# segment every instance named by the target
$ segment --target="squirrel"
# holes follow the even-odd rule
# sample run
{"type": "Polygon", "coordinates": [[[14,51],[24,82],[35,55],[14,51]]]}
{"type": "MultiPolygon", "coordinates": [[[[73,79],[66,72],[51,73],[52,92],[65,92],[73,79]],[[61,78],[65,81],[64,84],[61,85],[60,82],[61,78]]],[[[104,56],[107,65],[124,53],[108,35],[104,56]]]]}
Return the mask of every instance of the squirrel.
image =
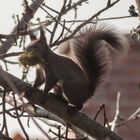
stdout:
{"type": "MultiPolygon", "coordinates": [[[[84,104],[88,99],[92,97],[96,90],[98,86],[102,83],[110,68],[110,58],[109,54],[110,52],[109,48],[113,48],[115,50],[119,52],[124,52],[126,47],[127,42],[123,36],[117,33],[117,31],[111,28],[105,26],[95,27],[90,27],[76,34],[74,37],[60,45],[57,50],[57,53],[51,50],[51,49],[47,43],[46,38],[44,32],[42,28],[40,30],[40,36],[38,39],[34,39],[26,48],[25,53],[32,52],[37,53],[43,62],[42,63],[36,59],[27,60],[26,64],[30,66],[36,66],[36,78],[33,87],[37,88],[45,82],[44,94],[47,94],[51,89],[55,89],[55,94],[57,95],[67,103],[75,107],[76,109],[81,110],[84,104]]],[[[22,56],[20,59],[21,60],[22,56]]]]}

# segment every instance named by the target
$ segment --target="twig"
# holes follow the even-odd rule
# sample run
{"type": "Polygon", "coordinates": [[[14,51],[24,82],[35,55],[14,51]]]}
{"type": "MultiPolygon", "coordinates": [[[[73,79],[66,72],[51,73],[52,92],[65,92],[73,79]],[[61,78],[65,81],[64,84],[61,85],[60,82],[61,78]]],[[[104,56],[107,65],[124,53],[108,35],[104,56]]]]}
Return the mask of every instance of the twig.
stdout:
{"type": "Polygon", "coordinates": [[[25,69],[23,69],[22,74],[21,80],[24,80],[29,81],[27,79],[28,71],[29,73],[29,68],[25,69]]]}
{"type": "MultiPolygon", "coordinates": [[[[98,21],[110,20],[114,20],[128,18],[132,18],[132,16],[118,16],[116,17],[101,18],[98,18],[98,21]]],[[[85,19],[81,20],[83,19],[79,20],[66,20],[65,23],[69,23],[73,22],[71,23],[76,22],[74,23],[78,22],[76,23],[81,22],[82,23],[86,21],[85,19]]],[[[93,20],[88,23],[90,23],[95,24],[96,22],[96,20],[93,20]]],[[[62,20],[61,22],[63,22],[62,20]]],[[[35,25],[37,25],[36,23],[35,25]]]]}
{"type": "Polygon", "coordinates": [[[82,27],[91,22],[94,18],[98,16],[103,12],[107,10],[113,6],[121,0],[117,0],[113,2],[108,6],[107,6],[96,13],[84,22],[77,26],[71,34],[63,39],[54,44],[54,43],[50,45],[52,46],[59,45],[63,42],[66,41],[74,36],[82,27]]]}
{"type": "MultiPolygon", "coordinates": [[[[3,71],[1,67],[0,68],[0,74],[4,75],[3,76],[3,77],[7,83],[9,87],[13,90],[13,92],[18,94],[19,97],[23,104],[23,108],[24,106],[26,108],[26,104],[24,103],[23,98],[20,93],[18,89],[17,89],[15,85],[10,78],[11,77],[7,77],[9,76],[3,71]]],[[[14,94],[13,96],[15,109],[17,117],[17,119],[19,123],[21,128],[25,135],[27,140],[29,140],[29,137],[25,130],[19,117],[18,112],[16,108],[17,108],[17,104],[14,94]]],[[[26,112],[27,110],[27,114],[28,112],[31,116],[33,114],[30,112],[31,111],[27,109],[26,112]]]]}
{"type": "Polygon", "coordinates": [[[120,111],[119,113],[120,107],[120,97],[121,93],[119,91],[117,95],[116,106],[116,111],[113,121],[110,123],[112,124],[111,129],[113,131],[115,131],[116,127],[118,123],[119,117],[120,111]]]}
{"type": "MultiPolygon", "coordinates": [[[[58,122],[59,122],[64,125],[65,125],[65,123],[62,119],[51,113],[46,110],[36,106],[35,105],[33,109],[33,106],[27,103],[26,106],[27,107],[24,107],[22,102],[17,101],[17,111],[18,109],[21,110],[21,107],[25,112],[27,111],[32,112],[33,116],[36,117],[40,120],[44,122],[45,123],[47,122],[43,119],[52,120],[58,122]]],[[[5,102],[13,107],[12,109],[6,110],[6,112],[7,114],[7,111],[11,111],[15,109],[15,107],[13,99],[10,95],[7,94],[5,98],[5,102]]],[[[3,93],[0,93],[0,97],[4,96],[3,95],[3,93]]],[[[0,114],[2,113],[1,111],[0,114]]]]}
{"type": "MultiPolygon", "coordinates": [[[[3,59],[1,60],[5,62],[3,63],[5,63],[8,64],[6,63],[13,64],[19,64],[19,62],[16,62],[8,60],[3,59]]],[[[7,66],[7,70],[8,72],[8,68],[7,66]]]]}
{"type": "MultiPolygon", "coordinates": [[[[53,40],[55,33],[56,30],[62,16],[64,11],[65,11],[65,8],[67,0],[64,0],[62,7],[58,16],[56,19],[56,21],[54,25],[53,30],[51,35],[49,44],[51,44],[53,40]]],[[[63,27],[64,27],[64,26],[63,25],[63,27]]]]}
{"type": "Polygon", "coordinates": [[[93,119],[94,120],[96,120],[99,114],[103,107],[103,104],[97,108],[99,109],[97,110],[95,115],[93,119]]]}
{"type": "Polygon", "coordinates": [[[13,140],[13,139],[2,134],[2,132],[0,132],[0,140],[13,140]]]}
{"type": "Polygon", "coordinates": [[[52,11],[55,13],[59,14],[59,12],[46,5],[44,2],[42,5],[43,6],[52,11]]]}
{"type": "Polygon", "coordinates": [[[82,4],[83,3],[87,1],[88,0],[80,0],[76,2],[72,5],[67,8],[64,13],[65,14],[69,11],[74,9],[78,6],[81,6],[82,4]]]}
{"type": "MultiPolygon", "coordinates": [[[[15,109],[15,107],[13,108],[11,108],[4,111],[10,116],[14,118],[16,118],[15,115],[11,114],[10,111],[14,111],[15,109]]],[[[18,106],[16,109],[18,110],[22,110],[21,109],[22,106],[18,106]]],[[[23,110],[21,114],[20,116],[23,116],[23,110]]],[[[1,111],[0,114],[3,114],[3,111],[1,111]]]]}
{"type": "Polygon", "coordinates": [[[65,27],[65,19],[63,25],[62,30],[59,36],[54,42],[55,43],[59,41],[59,40],[63,35],[65,27]]]}
{"type": "Polygon", "coordinates": [[[15,110],[18,122],[27,140],[31,140],[30,139],[22,123],[20,119],[20,117],[18,113],[17,106],[17,101],[16,101],[14,93],[13,94],[13,98],[15,106],[15,110]]]}
{"type": "Polygon", "coordinates": [[[104,103],[103,108],[104,120],[104,124],[103,122],[104,127],[107,126],[110,130],[110,127],[108,121],[107,115],[106,112],[105,105],[104,103]]]}
{"type": "MultiPolygon", "coordinates": [[[[48,14],[52,19],[53,20],[49,20],[42,22],[41,22],[38,24],[35,25],[40,25],[38,26],[43,25],[48,26],[52,24],[53,22],[57,23],[58,22],[59,25],[63,27],[63,24],[62,23],[57,21],[57,16],[55,17],[53,17],[47,10],[46,12],[46,8],[45,10],[41,5],[40,8],[48,14]]],[[[69,33],[70,31],[66,26],[65,28],[69,33]]],[[[34,24],[29,24],[32,25],[34,24]]]]}
{"type": "Polygon", "coordinates": [[[12,81],[2,69],[0,65],[0,73],[3,77],[4,79],[12,90],[13,90],[14,93],[16,93],[22,98],[20,94],[20,93],[16,87],[13,83],[12,81]]]}
{"type": "Polygon", "coordinates": [[[50,132],[53,134],[58,138],[61,140],[61,139],[64,139],[64,140],[89,140],[87,138],[84,137],[83,138],[76,138],[76,139],[75,138],[68,138],[66,139],[66,137],[64,137],[63,135],[60,136],[58,135],[59,134],[51,130],[50,128],[49,131],[50,132]],[[59,138],[60,137],[60,138],[59,138]]]}
{"type": "MultiPolygon", "coordinates": [[[[76,8],[77,6],[80,6],[82,3],[86,2],[87,0],[80,0],[74,3],[73,5],[70,5],[68,8],[64,10],[61,16],[72,10],[72,9],[76,8]]],[[[50,15],[48,11],[46,11],[47,10],[42,7],[42,6],[40,6],[41,9],[44,10],[53,20],[50,20],[49,21],[47,20],[48,21],[40,22],[39,26],[40,24],[43,25],[42,23],[44,23],[44,25],[47,25],[48,26],[49,25],[51,25],[54,21],[57,22],[57,20],[56,20],[58,18],[57,16],[56,17],[53,17],[51,14],[50,15]],[[46,23],[48,23],[46,24],[46,23]]],[[[69,32],[72,32],[67,27],[64,28],[69,32]]],[[[63,25],[59,22],[59,25],[61,25],[63,27],[63,25]]],[[[33,0],[32,0],[33,1],[33,0]]],[[[58,15],[59,16],[59,15],[58,15]]],[[[37,24],[38,25],[38,24],[37,24]]]]}
{"type": "MultiPolygon", "coordinates": [[[[42,92],[38,90],[34,90],[31,88],[29,88],[29,85],[15,77],[11,75],[6,72],[6,73],[12,80],[16,86],[20,89],[24,86],[28,86],[30,92],[28,92],[25,96],[27,99],[32,101],[33,103],[38,105],[53,113],[58,116],[61,116],[62,119],[71,124],[75,125],[75,126],[89,134],[89,135],[98,139],[109,138],[107,139],[114,140],[123,140],[122,138],[108,129],[102,126],[97,122],[88,118],[88,117],[83,114],[79,113],[81,112],[77,112],[73,115],[71,115],[67,112],[68,108],[67,105],[64,104],[59,101],[50,94],[46,95],[48,96],[42,100],[41,101],[43,93],[42,92]]],[[[4,78],[0,73],[0,85],[5,88],[8,86],[4,79],[4,78]]]]}
{"type": "MultiPolygon", "coordinates": [[[[114,17],[102,18],[98,18],[98,21],[110,20],[114,20],[128,18],[136,18],[131,16],[127,15],[129,16],[120,16],[114,17]]],[[[30,26],[36,26],[41,24],[42,25],[48,26],[47,25],[47,23],[51,23],[55,20],[48,20],[46,21],[46,20],[39,23],[29,23],[30,26]]],[[[74,23],[72,22],[77,23],[81,22],[81,23],[86,21],[86,19],[78,19],[80,20],[76,19],[78,20],[74,19],[75,20],[65,20],[65,23],[74,23]]],[[[90,23],[95,24],[96,22],[97,21],[93,19],[93,20],[88,23],[90,23]]],[[[63,23],[64,21],[63,20],[59,21],[63,23]]]]}
{"type": "Polygon", "coordinates": [[[31,118],[32,120],[35,124],[41,131],[49,140],[51,140],[51,138],[49,136],[39,124],[40,123],[36,123],[38,122],[32,117],[31,118]]]}
{"type": "Polygon", "coordinates": [[[106,124],[108,128],[110,128],[108,121],[106,112],[105,108],[105,104],[101,104],[101,105],[98,109],[93,119],[94,120],[96,120],[100,112],[103,110],[103,118],[104,116],[103,125],[105,128],[106,124]]]}
{"type": "Polygon", "coordinates": [[[65,136],[65,140],[67,140],[68,136],[69,128],[69,124],[67,122],[66,127],[65,136]]]}
{"type": "Polygon", "coordinates": [[[138,119],[140,119],[140,106],[136,111],[129,116],[128,119],[125,120],[117,124],[117,127],[120,127],[134,121],[138,119]]]}
{"type": "Polygon", "coordinates": [[[140,106],[134,113],[130,115],[130,118],[129,116],[128,120],[135,119],[138,117],[136,116],[140,116],[140,106]]]}
{"type": "Polygon", "coordinates": [[[61,140],[61,126],[59,124],[57,128],[58,130],[58,139],[61,140]]]}
{"type": "MultiPolygon", "coordinates": [[[[31,20],[34,14],[37,10],[44,0],[36,0],[30,5],[30,9],[32,9],[32,14],[31,11],[26,11],[26,12],[23,16],[20,21],[20,29],[19,30],[23,28],[25,25],[26,24],[30,21],[30,18],[31,20]],[[25,24],[25,20],[26,18],[26,22],[25,24]]],[[[5,53],[9,50],[11,46],[18,37],[19,36],[14,36],[16,37],[10,38],[3,43],[0,47],[0,54],[4,54],[5,53]]],[[[16,25],[11,33],[13,33],[17,32],[18,26],[19,25],[16,25]]]]}
{"type": "Polygon", "coordinates": [[[5,98],[6,94],[5,96],[6,92],[3,92],[3,98],[2,99],[3,105],[2,109],[3,113],[3,126],[1,130],[2,133],[5,128],[5,130],[6,136],[9,137],[8,127],[7,126],[6,113],[6,108],[5,103],[6,105],[5,98]]]}

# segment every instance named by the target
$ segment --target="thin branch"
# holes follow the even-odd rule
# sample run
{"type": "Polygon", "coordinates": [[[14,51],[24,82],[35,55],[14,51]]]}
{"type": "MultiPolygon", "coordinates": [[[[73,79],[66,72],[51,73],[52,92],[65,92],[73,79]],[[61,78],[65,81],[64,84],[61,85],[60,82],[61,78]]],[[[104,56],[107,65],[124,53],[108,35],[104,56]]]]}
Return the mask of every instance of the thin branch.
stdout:
{"type": "Polygon", "coordinates": [[[3,96],[2,100],[3,104],[2,111],[3,109],[3,126],[1,130],[3,133],[4,128],[5,130],[6,136],[9,137],[9,134],[7,125],[6,112],[6,108],[5,103],[6,105],[5,98],[6,94],[5,96],[6,92],[3,92],[3,96]]]}
{"type": "Polygon", "coordinates": [[[30,32],[35,32],[41,29],[39,28],[41,27],[37,27],[33,29],[34,30],[29,29],[17,32],[9,34],[5,35],[7,34],[0,34],[0,38],[10,39],[11,38],[15,38],[21,36],[30,35],[30,32]]]}
{"type": "Polygon", "coordinates": [[[68,136],[69,128],[69,124],[67,122],[65,133],[65,140],[67,140],[68,136]]]}
{"type": "MultiPolygon", "coordinates": [[[[55,33],[55,32],[57,28],[61,18],[65,10],[65,8],[67,0],[64,0],[62,7],[58,16],[56,19],[56,21],[54,25],[53,30],[51,35],[49,44],[51,44],[53,40],[55,33]]],[[[63,25],[63,27],[64,27],[64,26],[63,25]]]]}
{"type": "Polygon", "coordinates": [[[12,138],[8,137],[1,133],[3,132],[0,132],[0,133],[0,140],[14,140],[12,138]]]}
{"type": "Polygon", "coordinates": [[[140,106],[135,112],[130,115],[127,119],[117,124],[117,127],[120,127],[129,123],[137,120],[140,119],[140,106]]]}
{"type": "MultiPolygon", "coordinates": [[[[43,119],[51,120],[59,122],[64,125],[65,125],[65,123],[62,119],[51,113],[46,110],[36,106],[35,105],[33,109],[33,106],[27,103],[25,108],[25,104],[23,107],[23,103],[22,103],[18,101],[17,102],[17,110],[19,109],[20,111],[22,107],[22,110],[26,111],[24,112],[28,111],[32,113],[34,117],[42,118],[41,120],[45,122],[45,120],[43,119]]],[[[7,94],[5,98],[5,102],[12,106],[14,108],[7,110],[6,111],[7,114],[7,111],[11,111],[15,109],[15,107],[13,99],[10,95],[7,94]]],[[[3,93],[0,93],[0,97],[4,96],[3,95],[3,93]]],[[[0,114],[2,113],[1,111],[0,114]]]]}
{"type": "Polygon", "coordinates": [[[81,4],[88,1],[86,0],[80,0],[76,2],[74,2],[74,4],[69,6],[65,11],[64,14],[65,14],[69,11],[74,9],[78,6],[79,6],[83,5],[81,4]]]}
{"type": "MultiPolygon", "coordinates": [[[[0,34],[0,38],[6,38],[4,39],[14,38],[20,36],[28,35],[29,33],[29,31],[35,31],[39,30],[39,27],[36,28],[32,30],[19,31],[17,34],[17,32],[9,34],[5,35],[7,34],[0,34]]],[[[101,18],[98,18],[98,21],[110,20],[114,20],[128,18],[134,18],[136,17],[128,16],[116,16],[118,17],[113,17],[103,18],[99,19],[101,18]]],[[[46,20],[39,23],[29,23],[30,26],[38,26],[36,25],[41,26],[39,25],[47,26],[51,23],[55,21],[53,20],[48,20],[46,21],[46,20]]],[[[78,22],[76,23],[80,22],[82,23],[86,21],[85,19],[81,20],[64,20],[59,22],[71,23],[76,22],[74,23],[78,22]]],[[[96,22],[96,20],[93,20],[88,23],[90,23],[95,24],[96,22]]],[[[70,31],[71,33],[70,29],[69,29],[65,27],[66,31],[67,29],[69,33],[70,31]]],[[[62,24],[60,25],[64,28],[62,24]]],[[[56,43],[55,41],[54,45],[56,43]]]]}
{"type": "Polygon", "coordinates": [[[5,71],[0,67],[0,76],[1,74],[8,85],[8,87],[10,87],[14,93],[16,93],[22,98],[19,91],[18,90],[15,85],[10,78],[11,77],[8,77],[5,71]]]}
{"type": "MultiPolygon", "coordinates": [[[[24,26],[25,28],[25,26],[33,17],[33,16],[37,10],[44,0],[36,0],[29,6],[31,10],[30,12],[29,10],[27,11],[26,12],[20,20],[20,27],[19,31],[23,29],[24,26]]],[[[0,47],[0,54],[3,54],[7,52],[18,37],[19,36],[15,36],[15,37],[7,39],[0,47]]],[[[18,28],[18,25],[16,25],[11,33],[13,33],[17,32],[18,28]]]]}
{"type": "MultiPolygon", "coordinates": [[[[137,18],[132,16],[126,15],[128,16],[122,16],[112,17],[102,18],[98,18],[98,21],[111,20],[115,20],[127,18],[137,18]]],[[[49,25],[46,23],[51,23],[55,20],[46,20],[48,21],[44,20],[46,21],[42,21],[39,23],[29,23],[30,26],[36,26],[41,24],[42,25],[48,26],[49,25]]],[[[82,23],[86,21],[86,19],[80,19],[78,20],[74,19],[76,20],[65,20],[65,24],[66,23],[74,23],[72,22],[76,23],[81,22],[82,23]]],[[[95,24],[96,22],[97,21],[93,19],[93,20],[88,23],[90,23],[95,24]]],[[[64,21],[62,20],[63,21],[59,21],[63,23],[64,21]]],[[[1,38],[1,33],[0,36],[1,38]]]]}
{"type": "Polygon", "coordinates": [[[101,13],[107,10],[113,6],[121,0],[117,0],[115,1],[109,5],[99,11],[92,16],[84,22],[77,26],[71,34],[63,39],[54,44],[51,44],[51,46],[59,45],[63,42],[66,41],[74,36],[82,27],[91,22],[94,18],[98,17],[101,13]]]}
{"type": "MultiPolygon", "coordinates": [[[[43,25],[48,26],[52,24],[53,22],[57,23],[58,22],[59,25],[63,27],[63,24],[62,23],[57,21],[57,18],[59,17],[55,16],[57,17],[53,17],[47,10],[46,12],[46,8],[45,10],[42,6],[39,7],[49,15],[47,16],[49,16],[53,19],[51,20],[44,21],[42,22],[38,22],[40,23],[35,25],[40,25],[38,26],[43,25]]],[[[69,33],[70,31],[66,26],[65,28],[69,33]]],[[[28,23],[31,25],[34,25],[32,24],[28,23]]]]}
{"type": "Polygon", "coordinates": [[[13,94],[13,98],[15,106],[15,110],[17,119],[20,126],[27,140],[31,140],[30,139],[22,123],[20,119],[20,115],[18,113],[17,107],[17,103],[14,93],[13,94]]]}
{"type": "Polygon", "coordinates": [[[116,111],[113,121],[110,123],[112,124],[111,129],[113,131],[115,131],[116,127],[118,123],[119,117],[120,111],[119,113],[120,107],[120,97],[121,93],[119,91],[117,95],[116,106],[116,111]]]}
{"type": "MultiPolygon", "coordinates": [[[[72,115],[68,113],[68,106],[62,103],[52,96],[50,95],[52,94],[47,95],[46,93],[47,97],[46,98],[42,98],[43,94],[44,96],[43,92],[39,90],[35,90],[29,87],[29,85],[15,77],[11,75],[6,72],[6,73],[12,80],[16,86],[17,88],[18,86],[19,90],[24,89],[20,87],[27,86],[28,86],[28,92],[26,91],[25,97],[33,103],[38,105],[53,113],[58,116],[59,116],[64,120],[69,123],[74,125],[87,133],[91,136],[96,138],[99,139],[103,139],[107,138],[111,140],[123,140],[122,138],[108,129],[104,127],[97,122],[88,118],[88,117],[83,114],[79,112],[74,112],[76,113],[72,115]]],[[[0,73],[0,85],[5,88],[7,88],[7,82],[0,73]]]]}
{"type": "Polygon", "coordinates": [[[32,120],[35,124],[41,131],[48,139],[51,139],[49,136],[39,124],[40,123],[36,123],[38,122],[32,117],[31,118],[32,120]]]}
{"type": "Polygon", "coordinates": [[[24,52],[11,52],[13,53],[1,54],[0,55],[0,59],[5,59],[3,58],[10,57],[17,56],[23,53],[24,52]]]}
{"type": "Polygon", "coordinates": [[[140,107],[133,113],[132,113],[128,119],[129,120],[136,119],[138,115],[139,117],[140,115],[140,107]]]}
{"type": "Polygon", "coordinates": [[[54,42],[54,43],[58,42],[61,37],[63,36],[65,27],[65,19],[63,25],[62,30],[59,36],[54,42]]]}
{"type": "MultiPolygon", "coordinates": [[[[46,12],[53,20],[48,20],[48,19],[45,21],[39,23],[39,26],[42,25],[48,26],[52,24],[55,20],[56,23],[58,21],[56,19],[59,17],[55,16],[57,17],[53,17],[51,14],[50,15],[48,11],[41,6],[39,7],[46,12]]],[[[65,14],[72,10],[78,6],[79,6],[83,5],[81,4],[88,1],[86,0],[80,0],[76,2],[75,1],[73,5],[68,6],[68,8],[64,10],[62,14],[64,15],[65,14]]],[[[72,32],[67,28],[65,26],[65,28],[68,32],[72,32]]],[[[63,28],[63,26],[59,21],[59,26],[60,24],[63,28]]]]}
{"type": "MultiPolygon", "coordinates": [[[[98,18],[98,21],[110,20],[114,20],[128,18],[134,18],[131,16],[118,16],[116,17],[101,18],[98,18]]],[[[81,22],[82,23],[86,21],[87,20],[82,19],[84,20],[66,20],[65,23],[69,23],[73,22],[71,23],[76,22],[74,23],[78,22],[76,23],[81,22]]],[[[95,24],[96,22],[96,20],[93,20],[88,23],[90,23],[95,24]]],[[[61,22],[63,22],[62,20],[61,22]]],[[[36,25],[36,24],[35,23],[35,25],[36,25]]]]}
{"type": "Polygon", "coordinates": [[[43,6],[52,11],[55,13],[59,14],[59,12],[54,9],[53,9],[45,4],[44,2],[42,5],[43,6]]]}

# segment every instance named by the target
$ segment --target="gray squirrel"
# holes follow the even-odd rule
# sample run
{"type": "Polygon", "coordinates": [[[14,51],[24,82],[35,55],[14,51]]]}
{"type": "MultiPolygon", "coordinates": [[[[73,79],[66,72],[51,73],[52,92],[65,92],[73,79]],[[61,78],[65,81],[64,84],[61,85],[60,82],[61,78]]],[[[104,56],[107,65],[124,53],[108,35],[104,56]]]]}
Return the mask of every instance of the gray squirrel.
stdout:
{"type": "MultiPolygon", "coordinates": [[[[110,58],[109,54],[110,52],[109,48],[113,48],[115,50],[119,52],[124,52],[127,47],[127,42],[123,36],[123,35],[118,34],[114,28],[110,28],[106,26],[101,26],[97,28],[90,27],[78,33],[71,39],[61,44],[58,48],[58,53],[53,52],[47,43],[46,38],[44,32],[42,28],[40,30],[40,38],[33,40],[26,48],[25,52],[33,52],[37,53],[43,62],[42,63],[35,58],[27,61],[26,64],[30,66],[36,66],[36,78],[33,87],[37,88],[45,82],[44,94],[48,94],[51,89],[55,89],[55,94],[66,103],[71,105],[75,107],[76,109],[81,110],[85,102],[94,95],[96,89],[102,82],[107,74],[110,67],[110,58]]],[[[22,56],[20,59],[21,60],[22,56]]]]}

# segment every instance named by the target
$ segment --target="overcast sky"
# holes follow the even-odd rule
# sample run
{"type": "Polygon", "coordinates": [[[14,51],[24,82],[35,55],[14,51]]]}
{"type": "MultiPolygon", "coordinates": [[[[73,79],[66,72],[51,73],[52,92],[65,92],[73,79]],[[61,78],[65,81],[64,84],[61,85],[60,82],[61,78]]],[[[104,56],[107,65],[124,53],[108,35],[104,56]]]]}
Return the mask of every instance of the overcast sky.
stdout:
{"type": "MultiPolygon", "coordinates": [[[[12,29],[14,25],[14,22],[12,18],[11,18],[13,14],[17,14],[22,13],[23,9],[21,5],[22,4],[22,0],[0,0],[0,21],[1,19],[0,26],[0,33],[9,33],[12,29]]],[[[129,15],[128,10],[129,6],[133,4],[135,4],[135,0],[122,0],[112,8],[107,11],[98,18],[105,17],[123,16],[129,15]]],[[[88,0],[90,1],[90,5],[83,5],[84,8],[81,7],[79,11],[80,11],[80,15],[79,18],[84,19],[91,15],[106,5],[106,0],[88,0]]],[[[118,27],[125,30],[126,29],[131,29],[132,27],[136,27],[138,24],[138,18],[127,18],[129,19],[113,20],[106,21],[104,22],[109,22],[118,27]]],[[[57,9],[62,2],[64,0],[47,0],[47,4],[57,9]]],[[[43,12],[40,16],[44,15],[45,13],[43,15],[43,12]]]]}

